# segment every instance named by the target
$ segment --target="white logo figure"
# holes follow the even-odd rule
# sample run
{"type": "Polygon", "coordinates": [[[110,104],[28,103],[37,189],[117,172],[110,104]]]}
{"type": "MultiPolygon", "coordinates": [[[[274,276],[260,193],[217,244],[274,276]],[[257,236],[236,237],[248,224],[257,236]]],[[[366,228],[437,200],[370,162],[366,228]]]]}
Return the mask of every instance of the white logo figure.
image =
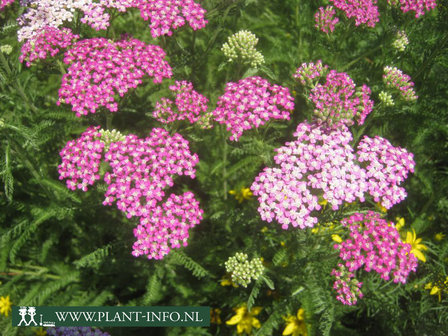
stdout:
{"type": "Polygon", "coordinates": [[[33,321],[35,327],[36,325],[37,327],[37,324],[34,319],[34,317],[36,314],[36,308],[34,307],[29,307],[28,310],[28,315],[32,316],[31,317],[30,320],[27,325],[28,327],[33,321]]]}
{"type": "Polygon", "coordinates": [[[27,322],[25,318],[25,317],[27,314],[27,308],[25,307],[20,307],[19,310],[19,314],[21,317],[21,319],[18,325],[19,326],[21,326],[22,322],[27,326],[27,322]]]}

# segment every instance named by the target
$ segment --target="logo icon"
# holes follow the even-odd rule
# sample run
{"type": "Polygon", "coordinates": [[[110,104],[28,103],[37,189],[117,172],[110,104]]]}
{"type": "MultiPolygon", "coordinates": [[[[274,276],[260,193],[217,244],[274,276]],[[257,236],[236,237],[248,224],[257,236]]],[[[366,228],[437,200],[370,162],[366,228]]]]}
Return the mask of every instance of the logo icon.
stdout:
{"type": "Polygon", "coordinates": [[[37,326],[37,324],[34,318],[35,318],[36,312],[36,307],[25,307],[23,306],[19,308],[19,314],[21,317],[21,319],[18,325],[18,326],[22,326],[22,322],[23,324],[23,326],[30,326],[31,323],[33,323],[33,326],[37,326]],[[30,317],[28,322],[26,318],[27,316],[31,316],[30,317]]]}

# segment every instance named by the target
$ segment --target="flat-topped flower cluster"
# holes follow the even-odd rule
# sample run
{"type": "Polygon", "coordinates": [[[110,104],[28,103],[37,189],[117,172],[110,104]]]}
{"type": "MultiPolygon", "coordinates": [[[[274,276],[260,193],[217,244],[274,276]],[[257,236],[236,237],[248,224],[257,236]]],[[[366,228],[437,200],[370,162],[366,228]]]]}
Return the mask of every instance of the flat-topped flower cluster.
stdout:
{"type": "Polygon", "coordinates": [[[354,272],[363,267],[366,272],[374,271],[380,274],[381,278],[387,281],[391,279],[396,283],[405,283],[411,271],[416,271],[417,265],[417,259],[411,252],[411,245],[403,242],[397,230],[393,224],[381,218],[379,214],[372,212],[365,213],[367,214],[357,213],[340,221],[349,231],[349,238],[334,246],[339,252],[339,257],[344,261],[331,273],[337,278],[334,287],[338,293],[337,299],[346,304],[351,305],[356,303],[357,297],[361,297],[361,282],[354,286],[348,281],[340,278],[343,273],[349,279],[354,279],[354,272]]]}
{"type": "Polygon", "coordinates": [[[99,107],[104,106],[112,112],[118,111],[118,105],[114,96],[118,94],[121,98],[130,88],[134,88],[142,83],[142,78],[146,75],[152,77],[154,83],[161,83],[163,78],[169,78],[173,75],[171,68],[165,58],[165,53],[161,47],[154,45],[149,45],[136,39],[130,39],[114,42],[104,38],[93,38],[78,41],[64,54],[64,63],[69,65],[67,73],[63,75],[58,104],[62,103],[72,104],[72,110],[79,116],[96,112],[99,107]]]}
{"type": "Polygon", "coordinates": [[[195,91],[191,82],[183,81],[176,81],[174,85],[170,86],[169,89],[175,93],[175,99],[174,103],[171,99],[163,97],[156,104],[155,110],[153,112],[153,116],[162,123],[170,123],[179,120],[183,120],[187,119],[191,124],[199,121],[204,116],[207,111],[208,105],[208,99],[204,96],[195,91]]]}
{"type": "Polygon", "coordinates": [[[304,63],[299,67],[294,75],[303,85],[310,88],[310,93],[307,99],[314,104],[314,117],[319,123],[323,123],[337,127],[341,125],[345,125],[352,126],[355,120],[361,126],[373,109],[374,102],[370,98],[371,90],[367,85],[363,85],[359,89],[347,73],[340,73],[334,70],[328,71],[328,67],[319,60],[315,63],[304,63]],[[323,84],[319,81],[322,77],[325,81],[323,84]]]}
{"type": "Polygon", "coordinates": [[[20,62],[24,62],[29,67],[32,65],[33,61],[40,59],[45,59],[50,56],[53,57],[63,49],[68,48],[73,42],[79,38],[79,35],[73,34],[69,28],[62,28],[60,29],[52,27],[46,27],[39,31],[34,38],[26,41],[21,48],[21,54],[19,58],[20,62]]]}
{"type": "Polygon", "coordinates": [[[267,80],[257,76],[253,76],[241,80],[236,83],[228,82],[225,88],[225,93],[218,100],[216,109],[213,112],[214,119],[218,122],[226,125],[227,130],[232,133],[230,140],[237,141],[244,131],[249,129],[256,128],[264,124],[271,119],[279,119],[290,120],[290,114],[294,108],[294,100],[290,93],[288,88],[269,83],[267,80]]]}
{"type": "Polygon", "coordinates": [[[313,227],[318,221],[317,217],[312,216],[312,212],[320,209],[317,195],[321,195],[331,205],[333,210],[339,209],[344,202],[364,201],[367,193],[371,195],[375,201],[380,201],[384,207],[389,208],[405,198],[406,192],[400,185],[414,169],[413,155],[401,148],[392,146],[387,140],[379,137],[372,139],[365,136],[355,152],[349,144],[353,137],[347,127],[343,125],[339,128],[329,128],[325,125],[304,123],[299,124],[295,133],[296,140],[288,143],[276,150],[277,154],[274,159],[279,168],[265,168],[255,179],[251,187],[253,194],[257,196],[260,204],[258,210],[263,220],[270,222],[275,218],[284,230],[290,226],[302,228],[313,227]]]}
{"type": "MultiPolygon", "coordinates": [[[[120,12],[124,12],[129,8],[139,8],[143,20],[150,20],[151,33],[154,38],[164,35],[172,35],[173,30],[183,26],[187,21],[194,31],[203,28],[207,23],[205,16],[206,11],[197,3],[192,0],[32,0],[27,2],[26,11],[19,17],[18,22],[21,27],[18,32],[18,40],[21,41],[31,39],[40,31],[48,27],[57,28],[65,23],[74,20],[76,11],[82,12],[80,21],[96,30],[104,30],[108,28],[110,24],[110,15],[106,9],[113,8],[120,12]]],[[[7,0],[2,0],[0,9],[12,2],[7,0]]]]}
{"type": "Polygon", "coordinates": [[[89,186],[101,178],[99,171],[101,162],[107,162],[111,171],[104,173],[104,180],[108,185],[103,204],[108,205],[116,204],[117,208],[125,213],[128,218],[138,217],[140,223],[133,233],[137,239],[134,245],[133,256],[147,255],[148,258],[161,259],[173,248],[187,245],[188,230],[198,224],[202,218],[202,211],[192,192],[186,192],[180,195],[173,194],[167,195],[166,190],[174,185],[174,176],[183,175],[194,178],[198,158],[196,154],[191,154],[188,141],[177,133],[172,136],[165,130],[157,128],[153,129],[147,138],[142,139],[132,134],[124,137],[113,133],[113,138],[121,140],[115,142],[110,139],[105,132],[100,132],[98,127],[91,127],[77,139],[69,142],[61,152],[62,163],[59,167],[60,179],[67,179],[68,189],[87,191],[89,186]]]}

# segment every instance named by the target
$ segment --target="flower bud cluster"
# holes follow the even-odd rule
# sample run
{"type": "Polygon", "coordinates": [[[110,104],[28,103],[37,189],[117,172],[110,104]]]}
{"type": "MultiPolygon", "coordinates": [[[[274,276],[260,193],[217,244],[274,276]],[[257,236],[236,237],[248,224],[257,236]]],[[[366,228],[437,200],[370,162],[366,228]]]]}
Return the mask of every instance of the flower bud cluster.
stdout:
{"type": "Polygon", "coordinates": [[[357,120],[358,125],[362,125],[366,117],[373,109],[374,102],[370,99],[371,90],[368,86],[364,85],[359,89],[351,78],[345,73],[339,73],[334,70],[330,70],[326,77],[325,84],[318,83],[313,87],[308,98],[315,104],[314,114],[317,120],[321,123],[325,123],[331,126],[338,127],[345,124],[349,126],[353,124],[353,119],[357,120]]]}
{"type": "Polygon", "coordinates": [[[396,67],[386,66],[384,69],[383,80],[387,88],[398,90],[401,96],[407,101],[414,101],[419,97],[415,93],[414,88],[414,84],[411,80],[410,76],[404,73],[396,67]]]}
{"type": "Polygon", "coordinates": [[[225,263],[226,271],[231,274],[231,281],[246,288],[250,284],[252,280],[258,280],[263,273],[264,267],[260,258],[255,258],[250,261],[248,259],[248,255],[241,252],[237,252],[234,256],[229,258],[225,263]]]}
{"type": "Polygon", "coordinates": [[[160,83],[165,78],[170,78],[172,74],[171,66],[164,60],[165,52],[157,45],[148,45],[141,41],[135,39],[123,40],[116,42],[103,38],[93,38],[79,41],[69,50],[65,54],[64,63],[69,65],[67,73],[63,75],[58,104],[63,103],[71,104],[73,110],[77,116],[85,115],[96,112],[99,107],[104,106],[112,112],[118,111],[118,105],[115,99],[116,95],[123,96],[130,88],[134,88],[142,83],[142,79],[145,74],[152,77],[154,83],[160,83]]]}
{"type": "Polygon", "coordinates": [[[151,35],[155,38],[164,35],[172,36],[173,30],[184,25],[187,21],[192,29],[196,30],[204,28],[208,22],[205,18],[206,9],[204,9],[197,3],[192,0],[134,0],[134,6],[140,10],[141,16],[145,21],[150,20],[151,35]]]}
{"type": "Polygon", "coordinates": [[[109,150],[111,144],[115,142],[125,141],[126,137],[127,136],[123,135],[118,131],[114,129],[110,131],[111,130],[107,130],[101,129],[99,131],[101,135],[100,141],[104,144],[104,148],[106,152],[109,150]]]}
{"type": "Polygon", "coordinates": [[[334,5],[337,8],[341,10],[346,14],[347,18],[355,17],[355,25],[358,26],[364,24],[370,27],[374,27],[377,22],[379,22],[379,11],[377,5],[376,6],[377,0],[330,0],[334,5]]]}
{"type": "Polygon", "coordinates": [[[362,298],[363,294],[360,289],[363,283],[357,280],[354,273],[347,270],[347,269],[344,265],[340,263],[337,269],[333,269],[331,273],[336,279],[333,285],[333,289],[335,289],[337,293],[336,299],[346,305],[356,305],[358,298],[362,298]]]}
{"type": "Polygon", "coordinates": [[[161,98],[160,102],[157,102],[153,115],[157,120],[163,123],[170,123],[176,120],[183,120],[187,119],[190,123],[196,123],[206,113],[208,106],[207,107],[208,99],[193,89],[193,84],[186,81],[176,81],[175,84],[169,87],[175,94],[175,102],[167,98],[161,98]]]}
{"type": "Polygon", "coordinates": [[[227,42],[223,44],[221,49],[230,62],[237,60],[240,60],[244,64],[249,64],[255,68],[264,63],[264,57],[255,47],[258,42],[258,38],[251,32],[246,30],[243,30],[236,33],[229,37],[227,42]]]}
{"type": "Polygon", "coordinates": [[[13,49],[13,47],[11,45],[7,44],[3,45],[0,45],[0,52],[6,55],[10,55],[12,53],[13,49]]]}
{"type": "Polygon", "coordinates": [[[313,211],[321,209],[317,195],[321,195],[331,205],[333,210],[339,209],[344,202],[351,203],[357,200],[364,202],[366,192],[374,197],[375,202],[381,201],[384,207],[388,208],[404,199],[406,195],[404,188],[398,186],[407,178],[408,173],[413,171],[415,165],[412,154],[401,148],[392,146],[387,140],[379,137],[372,139],[366,137],[361,141],[356,154],[350,144],[353,137],[345,125],[340,128],[328,128],[323,125],[303,123],[298,125],[295,135],[297,139],[276,150],[277,154],[274,159],[279,168],[265,168],[255,179],[251,187],[253,194],[257,197],[260,204],[258,211],[263,221],[271,222],[274,218],[285,230],[291,225],[302,229],[314,226],[319,219],[311,215],[313,211]]]}
{"type": "Polygon", "coordinates": [[[49,55],[52,57],[59,53],[61,49],[69,47],[73,42],[79,38],[79,36],[75,34],[68,28],[64,28],[60,29],[52,27],[45,27],[32,38],[26,41],[21,48],[21,54],[19,58],[20,62],[25,62],[26,66],[30,67],[33,61],[40,59],[46,59],[49,55]]]}
{"type": "Polygon", "coordinates": [[[134,245],[133,256],[147,255],[149,259],[161,259],[173,248],[187,245],[188,229],[198,224],[202,218],[203,211],[199,208],[199,203],[190,191],[180,195],[172,194],[168,196],[164,190],[174,185],[174,175],[196,176],[194,167],[198,161],[197,155],[190,153],[188,141],[178,134],[171,136],[164,129],[154,128],[148,138],[143,139],[131,134],[125,137],[118,132],[98,131],[98,127],[91,127],[76,140],[69,141],[61,153],[62,163],[59,167],[60,179],[68,179],[67,185],[71,190],[80,189],[87,192],[87,186],[101,178],[98,172],[104,152],[104,161],[108,163],[111,171],[104,173],[104,180],[108,185],[103,204],[108,205],[116,204],[117,208],[126,214],[128,218],[139,217],[140,223],[133,233],[137,239],[134,245]]]}
{"type": "Polygon", "coordinates": [[[290,120],[290,114],[294,108],[294,100],[290,93],[288,88],[273,84],[270,84],[267,80],[260,77],[255,76],[242,79],[236,83],[230,82],[226,84],[225,92],[223,96],[219,97],[216,109],[212,112],[216,121],[227,126],[227,130],[232,133],[230,140],[237,141],[244,131],[253,128],[257,128],[270,119],[279,119],[290,120]]]}
{"type": "Polygon", "coordinates": [[[320,30],[328,34],[329,33],[334,31],[335,27],[335,25],[339,22],[339,18],[334,16],[337,14],[333,6],[326,6],[325,8],[320,6],[319,11],[315,13],[315,27],[320,30]]]}
{"type": "Polygon", "coordinates": [[[372,211],[365,214],[357,213],[341,221],[342,224],[350,230],[350,237],[339,244],[335,244],[335,249],[339,250],[339,256],[343,261],[349,272],[354,272],[363,267],[367,272],[374,271],[378,273],[382,279],[387,281],[391,279],[396,283],[405,283],[410,272],[416,270],[418,264],[417,259],[411,252],[411,245],[402,241],[399,233],[394,224],[381,219],[380,215],[372,211]]]}
{"type": "Polygon", "coordinates": [[[293,76],[294,78],[299,80],[303,86],[313,86],[317,83],[319,79],[327,73],[328,67],[327,65],[323,65],[321,60],[319,60],[315,63],[304,63],[298,68],[293,76]]]}
{"type": "Polygon", "coordinates": [[[432,10],[433,9],[437,6],[437,4],[435,0],[388,0],[389,5],[396,6],[400,6],[400,9],[405,13],[409,11],[414,11],[415,13],[415,17],[418,18],[423,15],[428,11],[432,10]]]}
{"type": "Polygon", "coordinates": [[[89,327],[57,327],[53,328],[47,328],[46,331],[47,335],[52,336],[110,336],[110,334],[106,332],[104,332],[99,329],[93,329],[89,327]]]}
{"type": "Polygon", "coordinates": [[[406,48],[406,47],[409,43],[409,41],[407,35],[405,31],[398,31],[396,35],[396,37],[392,44],[393,47],[399,51],[403,53],[406,48]]]}
{"type": "Polygon", "coordinates": [[[388,140],[377,136],[374,139],[364,135],[357,148],[358,161],[365,164],[365,170],[367,174],[368,182],[368,192],[373,198],[375,202],[381,202],[381,205],[388,209],[405,199],[407,195],[405,189],[399,186],[408,176],[408,174],[414,172],[415,162],[413,158],[413,154],[406,151],[406,149],[392,146],[388,140]]]}
{"type": "Polygon", "coordinates": [[[7,6],[13,3],[16,0],[0,0],[0,10],[2,10],[7,6]]]}
{"type": "Polygon", "coordinates": [[[382,90],[379,94],[379,98],[382,103],[386,106],[394,106],[395,104],[395,103],[391,94],[387,92],[383,91],[382,90]]]}

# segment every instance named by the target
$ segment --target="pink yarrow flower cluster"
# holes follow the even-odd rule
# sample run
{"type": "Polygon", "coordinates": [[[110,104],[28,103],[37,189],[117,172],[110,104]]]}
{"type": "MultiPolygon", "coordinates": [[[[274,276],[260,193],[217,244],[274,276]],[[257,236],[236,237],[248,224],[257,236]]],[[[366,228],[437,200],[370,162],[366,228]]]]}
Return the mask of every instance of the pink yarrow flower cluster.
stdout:
{"type": "Polygon", "coordinates": [[[208,106],[208,99],[194,90],[192,83],[185,81],[176,81],[175,84],[169,87],[175,94],[175,102],[167,98],[162,98],[156,105],[153,115],[157,120],[163,123],[170,123],[176,120],[183,120],[187,119],[190,123],[195,123],[206,113],[208,106]]]}
{"type": "Polygon", "coordinates": [[[398,90],[401,96],[407,101],[414,101],[419,97],[415,93],[414,88],[414,84],[411,80],[410,76],[404,73],[396,67],[386,66],[384,69],[383,80],[387,87],[389,88],[398,90]]]}
{"type": "Polygon", "coordinates": [[[135,39],[123,40],[116,42],[103,38],[95,38],[78,41],[72,48],[65,53],[64,63],[69,65],[68,71],[62,78],[58,104],[63,103],[71,104],[73,110],[77,116],[86,115],[90,113],[95,113],[98,108],[102,106],[113,112],[118,111],[118,105],[115,98],[118,94],[121,98],[129,89],[137,87],[141,82],[145,74],[153,78],[153,83],[161,83],[164,78],[170,78],[172,74],[171,66],[164,60],[165,52],[159,46],[148,45],[141,41],[135,39]]]}
{"type": "Polygon", "coordinates": [[[366,165],[365,169],[368,177],[368,192],[373,197],[375,202],[380,202],[385,208],[390,209],[393,205],[398,203],[405,199],[407,195],[405,188],[398,186],[407,178],[409,173],[413,173],[415,165],[413,154],[400,147],[395,147],[386,139],[379,137],[372,138],[365,136],[358,145],[357,150],[358,161],[366,165]]]}
{"type": "Polygon", "coordinates": [[[369,87],[364,85],[359,89],[347,73],[339,73],[334,70],[330,70],[326,76],[326,80],[324,84],[318,83],[312,88],[308,99],[315,104],[314,115],[319,122],[337,127],[344,124],[349,126],[353,124],[353,119],[357,120],[358,125],[363,124],[367,116],[373,109],[374,102],[370,98],[371,91],[369,87]]]}
{"type": "Polygon", "coordinates": [[[276,150],[278,154],[273,158],[280,168],[265,168],[262,173],[257,176],[251,187],[252,192],[257,196],[260,204],[258,210],[263,220],[270,222],[275,219],[281,224],[283,229],[288,229],[289,225],[302,228],[311,227],[319,220],[311,215],[313,210],[320,210],[317,195],[319,191],[331,205],[334,210],[338,209],[343,202],[352,202],[358,199],[364,201],[364,192],[368,189],[365,180],[365,173],[355,162],[355,155],[349,143],[352,139],[351,134],[345,126],[341,129],[328,129],[322,126],[300,123],[295,134],[297,139],[276,150]]]}
{"type": "Polygon", "coordinates": [[[147,138],[143,139],[131,134],[118,141],[108,143],[106,148],[102,133],[98,131],[99,127],[91,127],[76,140],[70,141],[61,152],[62,163],[59,167],[60,179],[67,179],[67,187],[72,190],[79,189],[87,191],[89,185],[100,179],[98,170],[104,154],[104,161],[109,163],[112,172],[105,172],[104,180],[108,185],[103,204],[108,205],[116,204],[117,208],[126,214],[128,218],[136,217],[140,218],[140,225],[133,231],[137,240],[134,246],[133,256],[147,255],[149,259],[161,259],[173,248],[187,245],[188,230],[198,224],[202,218],[203,212],[193,194],[189,192],[179,195],[166,195],[166,188],[174,186],[174,175],[183,175],[195,178],[195,167],[198,161],[198,155],[190,153],[188,141],[178,134],[171,136],[166,130],[155,128],[147,138]]]}
{"type": "Polygon", "coordinates": [[[7,6],[13,3],[16,0],[0,0],[0,10],[2,10],[7,6]]]}
{"type": "MultiPolygon", "coordinates": [[[[344,261],[343,265],[352,273],[363,267],[366,272],[374,271],[378,273],[382,279],[387,281],[391,279],[396,283],[405,283],[410,272],[416,270],[418,264],[417,259],[411,252],[412,246],[402,241],[398,232],[394,225],[381,218],[379,214],[371,211],[365,214],[358,213],[340,222],[350,230],[350,237],[339,244],[335,244],[335,249],[339,250],[339,256],[344,261]]],[[[340,299],[340,301],[346,304],[354,304],[357,300],[352,300],[347,303],[340,299]]]]}
{"type": "Polygon", "coordinates": [[[415,17],[418,18],[423,15],[428,11],[432,10],[433,9],[437,6],[437,4],[435,0],[388,0],[389,4],[396,6],[400,5],[400,9],[405,13],[409,11],[414,11],[415,13],[415,17]]]}
{"type": "Polygon", "coordinates": [[[98,172],[101,161],[104,144],[100,139],[102,134],[98,131],[100,127],[90,127],[77,139],[69,141],[60,153],[63,162],[58,166],[59,178],[61,180],[66,179],[67,188],[73,190],[80,189],[87,192],[89,185],[93,185],[96,181],[100,179],[98,172]]]}
{"type": "Polygon", "coordinates": [[[336,12],[333,6],[326,6],[325,8],[321,6],[315,14],[315,27],[320,30],[328,34],[329,33],[334,31],[335,27],[335,25],[339,22],[339,18],[335,16],[336,12]]]}
{"type": "Polygon", "coordinates": [[[150,20],[151,35],[155,38],[164,35],[172,36],[173,30],[185,25],[186,20],[194,31],[202,28],[208,23],[205,19],[206,10],[204,9],[197,3],[192,0],[135,0],[134,6],[139,8],[142,17],[145,21],[150,20]]]}
{"type": "Polygon", "coordinates": [[[60,29],[52,27],[46,27],[39,33],[37,33],[35,37],[26,41],[21,48],[21,54],[19,58],[20,62],[24,62],[29,68],[32,64],[32,62],[38,59],[45,59],[49,56],[53,57],[61,51],[59,50],[69,47],[73,42],[79,38],[79,36],[75,34],[68,28],[64,28],[60,29]]]}
{"type": "Polygon", "coordinates": [[[347,270],[344,264],[339,263],[337,269],[333,269],[331,273],[336,279],[333,285],[333,289],[335,289],[337,293],[336,299],[346,305],[353,305],[357,303],[358,298],[362,298],[363,294],[360,289],[362,287],[362,283],[357,280],[354,273],[347,270]]]}
{"type": "Polygon", "coordinates": [[[237,141],[244,131],[253,128],[257,128],[270,119],[279,119],[290,120],[290,114],[294,108],[294,101],[290,93],[288,88],[269,83],[267,80],[260,77],[255,76],[242,79],[236,83],[230,82],[226,84],[225,93],[218,100],[217,107],[213,112],[214,119],[218,122],[226,125],[227,130],[232,133],[230,140],[237,141]]]}
{"type": "Polygon", "coordinates": [[[334,5],[337,8],[343,11],[348,18],[355,18],[355,25],[358,26],[364,24],[370,27],[374,27],[377,22],[379,22],[379,11],[377,5],[376,6],[377,0],[330,0],[334,5]]]}

